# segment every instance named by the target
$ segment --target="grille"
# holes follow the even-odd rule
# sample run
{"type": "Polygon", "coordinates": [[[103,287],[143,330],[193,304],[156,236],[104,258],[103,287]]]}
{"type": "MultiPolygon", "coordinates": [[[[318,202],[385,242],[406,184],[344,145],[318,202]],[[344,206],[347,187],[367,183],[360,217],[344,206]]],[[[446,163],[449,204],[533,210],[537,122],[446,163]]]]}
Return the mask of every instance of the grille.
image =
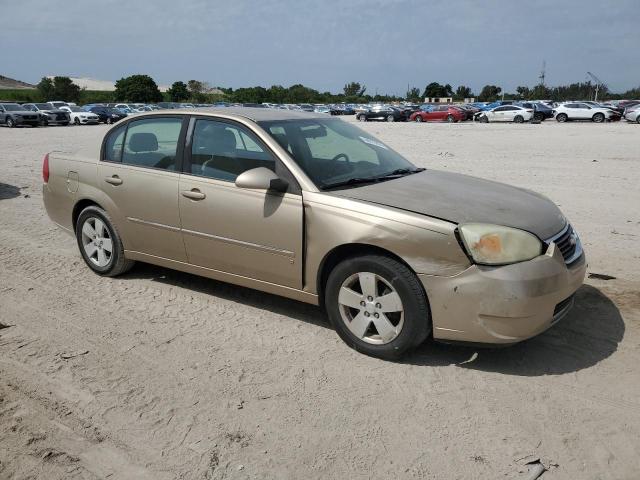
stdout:
{"type": "Polygon", "coordinates": [[[66,120],[66,114],[62,113],[57,113],[56,116],[57,120],[66,120]]]}
{"type": "Polygon", "coordinates": [[[562,255],[565,261],[565,263],[570,264],[577,260],[581,256],[582,250],[578,237],[569,223],[564,230],[554,237],[548,240],[547,243],[555,243],[562,255]]]}

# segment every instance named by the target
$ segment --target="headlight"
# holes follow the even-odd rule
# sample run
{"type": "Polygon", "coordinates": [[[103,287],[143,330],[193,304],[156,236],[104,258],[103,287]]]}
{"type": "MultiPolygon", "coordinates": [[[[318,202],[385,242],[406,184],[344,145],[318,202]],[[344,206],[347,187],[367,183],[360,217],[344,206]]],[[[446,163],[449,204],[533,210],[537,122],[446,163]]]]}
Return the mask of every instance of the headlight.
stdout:
{"type": "Polygon", "coordinates": [[[525,231],[513,228],[488,224],[464,224],[457,227],[466,250],[476,263],[488,265],[502,265],[525,261],[534,258],[542,253],[542,242],[534,235],[525,231]]]}

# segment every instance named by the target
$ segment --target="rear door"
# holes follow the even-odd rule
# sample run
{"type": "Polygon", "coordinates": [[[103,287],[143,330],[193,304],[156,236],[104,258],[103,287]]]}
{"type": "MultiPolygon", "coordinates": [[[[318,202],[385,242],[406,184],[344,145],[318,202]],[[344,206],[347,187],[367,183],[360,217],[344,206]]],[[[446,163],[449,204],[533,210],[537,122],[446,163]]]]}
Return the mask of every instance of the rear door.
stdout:
{"type": "Polygon", "coordinates": [[[298,289],[302,287],[303,211],[301,192],[293,177],[275,155],[249,128],[236,122],[208,117],[195,118],[191,122],[186,148],[185,163],[179,186],[179,201],[184,241],[189,263],[216,270],[298,289]],[[238,188],[234,182],[239,174],[257,167],[267,167],[289,182],[289,190],[284,193],[238,188]]]}
{"type": "Polygon", "coordinates": [[[125,249],[150,255],[185,262],[186,254],[180,230],[180,220],[178,198],[178,190],[183,148],[187,120],[185,116],[151,116],[128,122],[115,130],[106,138],[98,171],[98,184],[109,200],[112,215],[117,216],[116,222],[126,240],[125,249]]]}

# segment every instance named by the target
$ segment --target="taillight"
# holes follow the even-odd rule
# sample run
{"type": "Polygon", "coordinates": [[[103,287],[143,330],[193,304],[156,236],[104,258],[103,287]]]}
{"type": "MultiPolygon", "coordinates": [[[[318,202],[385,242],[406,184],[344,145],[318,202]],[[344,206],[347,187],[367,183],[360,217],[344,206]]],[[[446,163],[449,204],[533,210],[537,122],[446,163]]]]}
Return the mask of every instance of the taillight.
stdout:
{"type": "Polygon", "coordinates": [[[44,157],[43,161],[42,174],[44,183],[47,183],[49,179],[49,153],[47,153],[44,157]]]}

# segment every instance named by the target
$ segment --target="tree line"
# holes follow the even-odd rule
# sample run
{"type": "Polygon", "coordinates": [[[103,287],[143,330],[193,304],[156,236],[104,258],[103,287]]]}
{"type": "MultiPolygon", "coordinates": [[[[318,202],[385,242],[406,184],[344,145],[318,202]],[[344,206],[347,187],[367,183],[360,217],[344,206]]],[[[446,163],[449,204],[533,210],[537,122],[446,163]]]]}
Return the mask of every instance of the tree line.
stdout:
{"type": "MultiPolygon", "coordinates": [[[[235,88],[220,88],[215,91],[205,82],[196,80],[175,81],[165,93],[160,91],[155,81],[149,75],[133,75],[116,81],[114,91],[90,91],[82,89],[66,76],[43,77],[34,90],[10,90],[0,91],[0,95],[16,101],[44,101],[60,99],[84,104],[110,102],[156,103],[163,101],[201,103],[224,101],[236,103],[289,103],[293,104],[308,103],[358,103],[408,101],[422,103],[425,98],[440,97],[452,97],[456,102],[469,98],[489,102],[501,99],[515,100],[546,99],[557,101],[593,98],[597,86],[590,82],[582,82],[552,87],[540,84],[533,87],[517,86],[515,93],[503,92],[501,87],[494,85],[485,85],[476,96],[470,87],[463,85],[453,88],[450,84],[428,83],[423,90],[410,86],[403,97],[394,95],[369,95],[366,85],[359,82],[348,82],[340,93],[322,92],[300,84],[285,87],[280,85],[235,88]]],[[[612,93],[605,85],[599,85],[598,99],[640,98],[640,86],[619,94],[612,93]]]]}

